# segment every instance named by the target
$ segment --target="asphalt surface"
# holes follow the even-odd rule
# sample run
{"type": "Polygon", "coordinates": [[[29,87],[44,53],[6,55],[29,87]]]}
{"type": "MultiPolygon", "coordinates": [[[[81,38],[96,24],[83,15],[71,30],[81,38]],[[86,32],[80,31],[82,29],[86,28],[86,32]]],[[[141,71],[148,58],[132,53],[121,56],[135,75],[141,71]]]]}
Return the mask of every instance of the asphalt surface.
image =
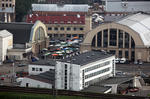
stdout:
{"type": "Polygon", "coordinates": [[[141,75],[146,74],[148,76],[150,76],[150,63],[143,63],[142,65],[130,63],[131,64],[116,64],[116,71],[121,71],[125,73],[125,74],[134,75],[138,75],[143,74],[141,75]]]}

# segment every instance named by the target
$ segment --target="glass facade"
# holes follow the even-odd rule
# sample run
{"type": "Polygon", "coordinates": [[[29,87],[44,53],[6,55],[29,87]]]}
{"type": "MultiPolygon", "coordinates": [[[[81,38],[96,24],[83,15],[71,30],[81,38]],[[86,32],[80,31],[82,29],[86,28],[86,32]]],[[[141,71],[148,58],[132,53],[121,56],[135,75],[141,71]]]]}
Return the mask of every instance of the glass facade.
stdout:
{"type": "Polygon", "coordinates": [[[110,48],[113,47],[113,51],[112,49],[107,49],[110,52],[113,54],[117,54],[115,55],[118,56],[120,58],[124,57],[125,58],[129,59],[130,58],[132,60],[134,60],[135,55],[134,54],[135,43],[131,35],[125,31],[118,29],[118,30],[114,28],[109,28],[111,29],[104,29],[104,30],[97,33],[97,35],[95,35],[92,41],[92,47],[102,48],[103,50],[107,50],[106,49],[104,49],[103,48],[110,48]],[[118,50],[119,48],[119,52],[118,50]],[[129,50],[130,49],[132,50],[129,50]]]}

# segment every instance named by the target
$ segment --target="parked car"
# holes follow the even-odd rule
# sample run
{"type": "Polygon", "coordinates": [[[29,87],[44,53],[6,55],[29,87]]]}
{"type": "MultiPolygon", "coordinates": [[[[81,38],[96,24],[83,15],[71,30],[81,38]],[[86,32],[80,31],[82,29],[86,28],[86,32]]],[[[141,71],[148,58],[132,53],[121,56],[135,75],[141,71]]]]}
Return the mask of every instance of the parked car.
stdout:
{"type": "Polygon", "coordinates": [[[126,58],[121,58],[120,61],[120,63],[126,63],[126,58]]]}
{"type": "Polygon", "coordinates": [[[115,61],[115,63],[120,63],[120,58],[116,58],[115,61]]]}
{"type": "Polygon", "coordinates": [[[21,67],[26,66],[28,65],[24,63],[20,63],[19,65],[18,63],[18,67],[21,67]]]}

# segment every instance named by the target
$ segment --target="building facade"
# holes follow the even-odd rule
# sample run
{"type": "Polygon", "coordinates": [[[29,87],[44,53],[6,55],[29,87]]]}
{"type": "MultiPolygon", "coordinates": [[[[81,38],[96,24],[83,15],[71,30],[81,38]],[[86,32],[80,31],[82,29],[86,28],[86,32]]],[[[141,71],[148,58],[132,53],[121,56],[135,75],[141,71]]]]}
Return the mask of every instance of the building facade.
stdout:
{"type": "Polygon", "coordinates": [[[54,4],[33,4],[32,7],[32,14],[28,15],[27,19],[27,23],[28,22],[34,23],[36,20],[40,20],[45,24],[46,24],[47,29],[49,37],[52,38],[71,38],[73,36],[78,36],[79,38],[83,38],[85,34],[86,33],[91,30],[91,18],[88,14],[88,5],[78,5],[68,4],[64,5],[54,4]]]}
{"type": "Polygon", "coordinates": [[[114,22],[110,23],[106,23],[101,25],[93,30],[87,34],[82,45],[81,46],[81,50],[88,50],[95,49],[104,50],[116,55],[116,57],[121,58],[125,58],[132,61],[141,61],[150,62],[150,52],[149,48],[150,44],[149,37],[150,33],[149,28],[150,16],[146,14],[137,13],[126,17],[121,20],[114,22]]]}
{"type": "Polygon", "coordinates": [[[114,59],[115,61],[115,56],[113,56],[104,52],[96,51],[89,51],[91,52],[87,52],[77,55],[70,57],[72,58],[67,58],[61,61],[58,61],[56,65],[56,78],[55,84],[56,82],[56,87],[57,89],[61,89],[70,90],[79,91],[89,86],[90,85],[95,83],[103,79],[110,77],[115,76],[115,66],[114,59]]]}
{"type": "Polygon", "coordinates": [[[2,61],[6,60],[6,58],[8,50],[13,48],[13,35],[9,32],[5,30],[1,30],[3,31],[0,31],[0,62],[4,62],[2,61]]]}
{"type": "Polygon", "coordinates": [[[0,23],[0,30],[6,29],[8,31],[13,34],[13,49],[8,50],[8,53],[9,57],[17,60],[21,60],[25,57],[30,53],[31,53],[32,51],[33,55],[38,55],[41,51],[43,48],[47,48],[49,43],[49,37],[47,35],[46,28],[44,24],[42,22],[38,21],[34,24],[22,23],[0,23]]]}
{"type": "Polygon", "coordinates": [[[0,0],[0,21],[3,22],[11,22],[15,21],[15,0],[0,0]]]}
{"type": "Polygon", "coordinates": [[[48,60],[50,61],[42,60],[38,60],[40,61],[30,63],[28,66],[28,71],[29,75],[37,75],[41,73],[47,72],[48,71],[56,69],[55,68],[55,63],[57,62],[53,61],[48,60]]]}

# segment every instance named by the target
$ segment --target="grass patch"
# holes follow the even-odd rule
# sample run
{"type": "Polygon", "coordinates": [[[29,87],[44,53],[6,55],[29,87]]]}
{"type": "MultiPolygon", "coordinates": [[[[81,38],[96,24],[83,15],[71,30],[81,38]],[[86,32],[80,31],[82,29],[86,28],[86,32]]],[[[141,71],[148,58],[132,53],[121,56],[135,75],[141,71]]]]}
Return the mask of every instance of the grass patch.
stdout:
{"type": "Polygon", "coordinates": [[[0,99],[89,99],[91,98],[82,97],[68,96],[59,96],[55,97],[51,95],[43,94],[35,94],[25,93],[21,93],[7,92],[0,92],[0,99]]]}

